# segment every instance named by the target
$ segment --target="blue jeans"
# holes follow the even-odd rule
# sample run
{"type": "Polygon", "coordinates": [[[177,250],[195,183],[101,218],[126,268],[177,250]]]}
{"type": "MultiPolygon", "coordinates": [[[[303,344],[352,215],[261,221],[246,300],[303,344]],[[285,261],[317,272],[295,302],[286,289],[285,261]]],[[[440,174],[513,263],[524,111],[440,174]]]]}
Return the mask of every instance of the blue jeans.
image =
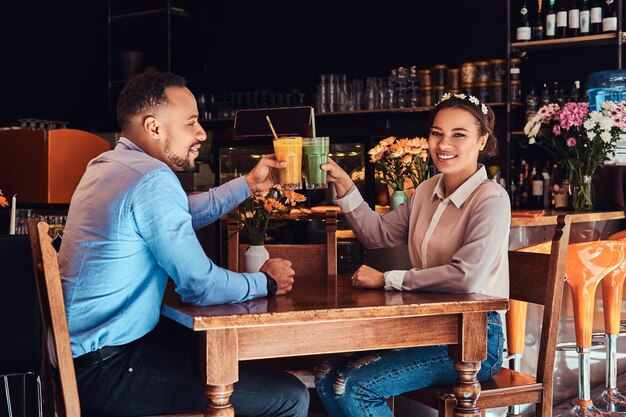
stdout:
{"type": "MultiPolygon", "coordinates": [[[[431,386],[446,385],[453,385],[458,377],[448,353],[448,346],[437,346],[397,349],[353,354],[349,356],[339,356],[319,365],[316,369],[316,386],[320,397],[330,417],[354,416],[359,417],[392,417],[393,415],[386,403],[386,398],[431,386]]],[[[487,359],[482,362],[478,377],[481,381],[489,378],[499,371],[502,364],[504,339],[500,315],[492,311],[488,316],[488,350],[487,359]]]]}
{"type": "MultiPolygon", "coordinates": [[[[200,372],[197,334],[162,318],[156,328],[127,350],[107,360],[76,370],[81,407],[91,413],[113,416],[134,416],[182,413],[201,413],[208,401],[200,372]]],[[[246,362],[240,363],[239,380],[230,399],[238,416],[289,417],[306,417],[308,413],[309,393],[305,386],[295,377],[287,373],[259,368],[246,362]]]]}

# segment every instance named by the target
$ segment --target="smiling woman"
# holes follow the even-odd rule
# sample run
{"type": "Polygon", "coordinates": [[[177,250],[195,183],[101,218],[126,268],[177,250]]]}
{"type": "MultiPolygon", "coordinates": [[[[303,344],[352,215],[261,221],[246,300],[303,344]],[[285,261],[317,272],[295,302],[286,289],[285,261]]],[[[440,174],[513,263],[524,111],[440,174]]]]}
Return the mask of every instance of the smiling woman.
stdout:
{"type": "MultiPolygon", "coordinates": [[[[480,154],[495,155],[497,141],[493,135],[494,117],[492,110],[474,96],[446,95],[436,106],[431,116],[428,146],[431,158],[440,172],[418,186],[408,202],[383,216],[376,213],[366,204],[348,175],[332,159],[322,167],[328,171],[328,179],[336,185],[337,202],[357,237],[368,249],[397,247],[408,243],[411,270],[380,271],[363,264],[351,278],[354,287],[392,291],[409,291],[463,293],[479,293],[508,297],[508,266],[507,259],[510,207],[507,193],[500,185],[488,180],[485,167],[477,162],[480,154]]],[[[332,417],[371,415],[393,416],[384,399],[417,389],[435,385],[454,383],[456,375],[445,345],[425,348],[411,348],[391,351],[371,352],[365,356],[361,353],[335,358],[319,366],[316,384],[321,399],[332,417]]],[[[478,380],[486,379],[499,370],[502,362],[503,336],[499,313],[491,312],[488,321],[488,355],[477,375],[478,380]]]]}

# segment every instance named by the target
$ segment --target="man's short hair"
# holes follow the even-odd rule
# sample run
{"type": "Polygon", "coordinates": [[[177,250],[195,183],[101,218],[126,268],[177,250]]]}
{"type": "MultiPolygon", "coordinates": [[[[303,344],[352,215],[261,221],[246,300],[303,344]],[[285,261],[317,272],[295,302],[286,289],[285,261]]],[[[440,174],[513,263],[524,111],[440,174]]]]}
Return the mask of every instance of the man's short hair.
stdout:
{"type": "Polygon", "coordinates": [[[165,93],[166,88],[171,87],[186,87],[186,78],[170,73],[169,72],[145,72],[138,75],[129,80],[122,90],[118,98],[117,109],[117,120],[121,129],[124,129],[135,116],[148,113],[152,110],[168,103],[167,97],[165,93]]]}

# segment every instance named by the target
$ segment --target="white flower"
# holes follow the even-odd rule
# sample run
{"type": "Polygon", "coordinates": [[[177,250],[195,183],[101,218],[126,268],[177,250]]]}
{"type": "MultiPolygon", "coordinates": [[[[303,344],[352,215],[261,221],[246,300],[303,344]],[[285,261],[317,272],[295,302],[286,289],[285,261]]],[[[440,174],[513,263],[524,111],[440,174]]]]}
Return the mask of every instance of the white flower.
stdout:
{"type": "Polygon", "coordinates": [[[589,118],[595,123],[600,123],[603,117],[602,113],[601,113],[597,111],[593,111],[589,113],[589,118]]]}
{"type": "Polygon", "coordinates": [[[593,120],[589,119],[587,119],[583,124],[584,128],[588,131],[591,132],[594,128],[596,125],[596,124],[593,120]]]}
{"type": "Polygon", "coordinates": [[[470,95],[468,100],[472,103],[478,106],[480,103],[480,101],[474,96],[470,95]]]}
{"type": "Polygon", "coordinates": [[[466,95],[461,93],[462,94],[454,94],[454,96],[460,99],[466,99],[467,96],[466,95]]]}
{"type": "Polygon", "coordinates": [[[600,134],[600,138],[606,143],[610,143],[611,139],[611,135],[609,131],[604,131],[600,134]]]}
{"type": "Polygon", "coordinates": [[[448,92],[447,92],[443,94],[440,101],[444,101],[450,99],[452,96],[452,94],[448,92]]]}
{"type": "Polygon", "coordinates": [[[488,114],[488,110],[487,106],[483,103],[482,105],[481,103],[481,109],[482,113],[486,115],[488,114]]]}
{"type": "Polygon", "coordinates": [[[600,121],[600,128],[605,131],[609,131],[612,128],[613,124],[613,120],[607,117],[603,117],[600,121]]]}
{"type": "Polygon", "coordinates": [[[535,137],[531,137],[530,139],[529,137],[528,143],[531,144],[531,145],[536,143],[536,141],[535,137]]]}

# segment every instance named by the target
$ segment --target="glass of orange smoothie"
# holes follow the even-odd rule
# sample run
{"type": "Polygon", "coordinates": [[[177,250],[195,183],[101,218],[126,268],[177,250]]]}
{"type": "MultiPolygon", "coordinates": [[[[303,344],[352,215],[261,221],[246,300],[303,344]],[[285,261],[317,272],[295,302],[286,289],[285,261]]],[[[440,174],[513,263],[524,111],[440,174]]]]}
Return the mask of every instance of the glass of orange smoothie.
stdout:
{"type": "Polygon", "coordinates": [[[287,162],[287,166],[283,169],[279,169],[279,182],[283,187],[293,189],[300,189],[302,186],[302,137],[282,137],[273,141],[274,151],[277,160],[283,162],[287,162]]]}

